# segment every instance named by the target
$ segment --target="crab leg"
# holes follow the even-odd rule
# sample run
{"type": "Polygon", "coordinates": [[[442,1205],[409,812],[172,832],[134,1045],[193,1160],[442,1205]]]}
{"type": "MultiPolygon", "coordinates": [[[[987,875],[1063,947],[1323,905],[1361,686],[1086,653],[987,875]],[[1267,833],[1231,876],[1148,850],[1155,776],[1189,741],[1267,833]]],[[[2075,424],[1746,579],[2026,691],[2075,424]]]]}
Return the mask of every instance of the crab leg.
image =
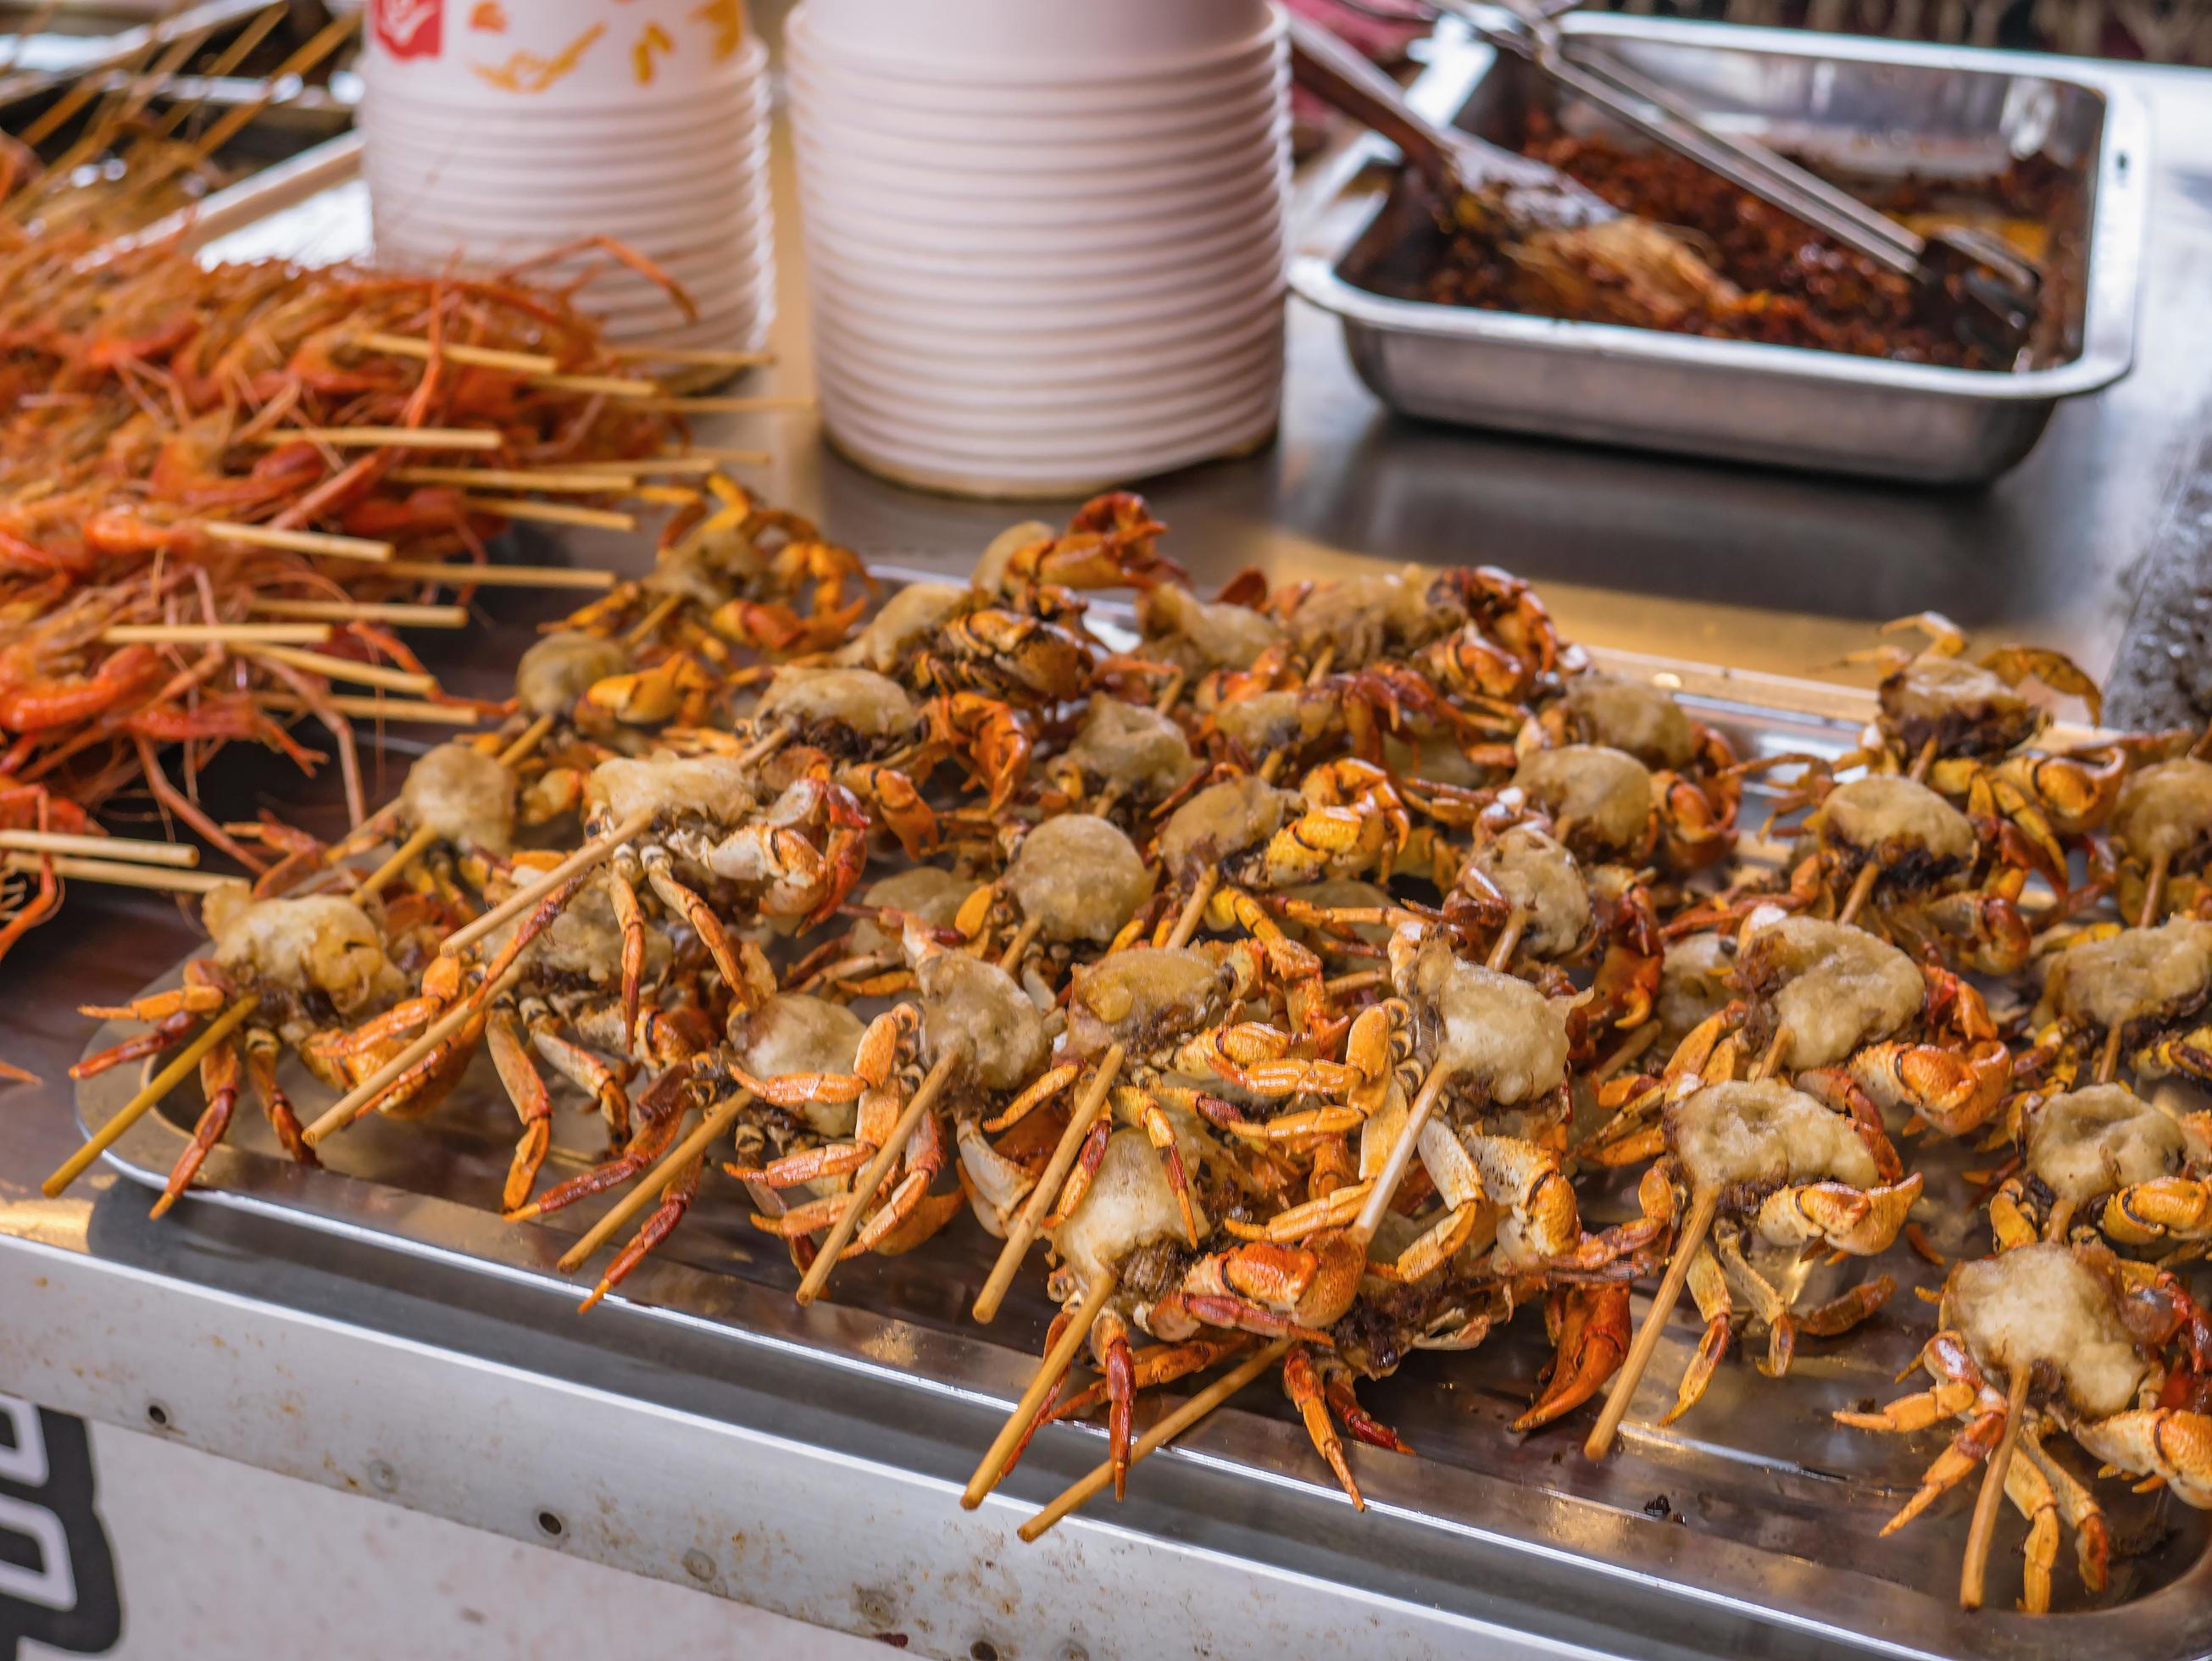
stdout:
{"type": "Polygon", "coordinates": [[[661,1202],[611,1264],[577,1311],[586,1312],[609,1292],[620,1284],[641,1260],[672,1232],[696,1196],[702,1170],[704,1154],[694,1153],[683,1162],[663,1190],[661,1202]]]}
{"type": "Polygon", "coordinates": [[[84,1059],[69,1068],[69,1076],[76,1080],[89,1079],[119,1065],[165,1051],[180,1043],[199,1025],[202,1011],[187,1007],[178,1009],[159,1019],[152,1028],[84,1059]]]}
{"type": "Polygon", "coordinates": [[[1364,1510],[1364,1501],[1349,1465],[1322,1385],[1305,1346],[1294,1342],[1284,1358],[1282,1388],[1298,1410],[1311,1442],[1327,1462],[1357,1512],[1364,1510]]]}
{"type": "Polygon", "coordinates": [[[522,1126],[502,1190],[502,1210],[512,1211],[526,1202],[550,1146],[552,1104],[546,1085],[532,1063],[513,1014],[500,1009],[489,1019],[485,1037],[492,1062],[522,1126]]]}
{"type": "Polygon", "coordinates": [[[1706,1318],[1705,1331],[1679,1384],[1676,1401],[1658,1422],[1663,1426],[1678,1420],[1699,1401],[1727,1345],[1730,1331],[1733,1305],[1732,1295],[1717,1260],[1708,1245],[1700,1247],[1688,1273],[1689,1288],[1699,1313],[1706,1318]]]}
{"type": "Polygon", "coordinates": [[[161,1196],[155,1202],[149,1215],[156,1219],[165,1214],[190,1183],[207,1156],[226,1133],[238,1098],[240,1081],[240,1056],[235,1044],[227,1038],[203,1056],[199,1068],[201,1086],[207,1097],[207,1104],[196,1124],[191,1141],[174,1165],[161,1196]]]}
{"type": "Polygon", "coordinates": [[[245,1037],[245,1057],[247,1076],[269,1123],[288,1155],[296,1161],[311,1165],[319,1164],[315,1154],[303,1140],[302,1128],[291,1103],[275,1076],[280,1048],[275,1034],[263,1028],[249,1028],[245,1037]]]}

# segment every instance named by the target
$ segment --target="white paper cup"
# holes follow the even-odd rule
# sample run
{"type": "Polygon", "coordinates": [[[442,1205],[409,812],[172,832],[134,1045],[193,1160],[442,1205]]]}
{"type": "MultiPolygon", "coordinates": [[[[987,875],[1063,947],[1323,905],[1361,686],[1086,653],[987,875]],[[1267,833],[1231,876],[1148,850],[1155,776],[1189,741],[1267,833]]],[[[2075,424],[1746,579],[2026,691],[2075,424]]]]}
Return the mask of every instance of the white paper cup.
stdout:
{"type": "Polygon", "coordinates": [[[1176,103],[1098,112],[1004,112],[983,104],[957,108],[904,102],[878,91],[872,84],[860,88],[793,61],[786,67],[792,105],[818,113],[822,119],[896,137],[1005,144],[1038,143],[1056,145],[1109,143],[1129,137],[1164,139],[1182,134],[1203,133],[1272,103],[1287,66],[1263,65],[1223,79],[1176,103]]]}
{"type": "MultiPolygon", "coordinates": [[[[441,269],[449,265],[490,275],[524,271],[534,283],[570,292],[577,305],[602,314],[647,311],[680,319],[680,311],[667,289],[623,266],[611,265],[584,271],[537,263],[529,250],[469,251],[402,242],[378,243],[377,252],[385,261],[441,269]]],[[[775,267],[772,256],[764,252],[754,262],[727,261],[703,269],[688,269],[679,261],[663,268],[702,313],[727,309],[740,302],[757,304],[757,295],[774,286],[775,267]]]]}
{"type": "MultiPolygon", "coordinates": [[[[801,228],[810,249],[818,249],[822,264],[860,274],[904,271],[925,283],[1027,283],[1074,293],[1173,272],[1174,265],[1161,258],[1161,244],[1148,239],[1115,247],[1062,247],[1044,234],[980,238],[957,249],[927,248],[908,237],[892,243],[874,225],[856,232],[817,213],[803,216],[801,228]]],[[[1278,211],[1203,229],[1186,229],[1174,246],[1196,266],[1264,246],[1281,250],[1286,246],[1282,215],[1278,211]]]]}
{"type": "Polygon", "coordinates": [[[649,219],[656,224],[689,213],[705,219],[766,213],[771,192],[763,156],[669,158],[665,165],[629,181],[611,176],[515,176],[507,179],[469,173],[459,161],[417,167],[411,160],[380,153],[364,158],[363,173],[373,197],[460,223],[543,216],[565,222],[649,219]]]}
{"type": "Polygon", "coordinates": [[[933,386],[958,386],[964,396],[1000,398],[1023,403],[1065,399],[1076,390],[1086,396],[1115,397],[1129,386],[1151,384],[1158,374],[1235,376],[1256,362],[1280,361],[1284,351],[1283,319],[1277,314],[1252,318],[1236,326],[1144,351],[1089,340],[1057,345],[1047,351],[982,356],[946,350],[941,343],[909,341],[888,348],[827,324],[817,328],[818,357],[849,369],[854,377],[913,399],[927,396],[933,386]]]}
{"type": "Polygon", "coordinates": [[[1070,331],[1088,329],[1105,336],[1182,319],[1243,316],[1262,305],[1280,305],[1288,288],[1280,267],[1261,265],[1205,284],[1193,283],[1114,298],[1057,302],[1042,294],[1029,305],[999,304],[985,297],[921,295],[881,286],[866,289],[846,283],[832,270],[808,268],[809,286],[819,303],[842,315],[872,317],[886,328],[925,337],[939,334],[999,333],[1015,342],[1064,338],[1070,331]]]}
{"type": "Polygon", "coordinates": [[[602,209],[571,203],[519,199],[500,208],[488,202],[459,203],[448,200],[432,185],[411,191],[370,178],[373,214],[380,231],[388,227],[415,240],[443,236],[471,246],[533,241],[545,246],[585,237],[605,235],[647,250],[705,245],[744,234],[763,222],[767,204],[735,197],[721,208],[702,207],[696,202],[665,204],[641,202],[622,210],[602,209]]]}
{"type": "Polygon", "coordinates": [[[870,441],[865,435],[842,431],[825,412],[825,435],[835,448],[866,469],[908,486],[963,496],[1019,499],[1080,496],[1186,466],[1249,453],[1262,446],[1274,432],[1279,411],[1266,407],[1202,440],[1083,454],[1030,459],[948,454],[916,447],[870,441]]]}
{"type": "Polygon", "coordinates": [[[989,266],[964,280],[952,270],[923,269],[900,261],[892,249],[849,250],[831,243],[830,234],[817,226],[809,229],[810,267],[834,274],[837,289],[867,303],[879,298],[912,303],[981,303],[996,311],[1021,313],[1109,306],[1234,285],[1248,292],[1282,277],[1288,263],[1284,238],[1272,228],[1216,252],[1135,265],[1117,273],[1073,271],[1058,274],[1040,273],[1018,266],[989,266]]]}
{"type": "Polygon", "coordinates": [[[1286,106],[1270,103],[1213,134],[1176,136],[1164,141],[1048,149],[1021,143],[999,147],[939,143],[864,133],[819,123],[805,106],[794,113],[799,153],[810,165],[880,189],[944,193],[964,192],[1021,199],[1060,195],[1073,198],[1186,189],[1287,157],[1291,121],[1286,106]]]}
{"type": "Polygon", "coordinates": [[[714,337],[748,336],[764,331],[775,314],[772,293],[735,300],[701,312],[690,319],[672,307],[646,308],[620,313],[595,313],[606,333],[625,341],[647,337],[668,344],[708,340],[714,337]]]}
{"type": "Polygon", "coordinates": [[[1254,399],[1281,382],[1284,362],[1279,348],[1251,353],[1229,370],[1183,368],[1101,388],[1030,387],[1013,390],[874,379],[870,362],[839,360],[821,364],[822,380],[885,424],[896,421],[917,429],[970,437],[1000,435],[1016,441],[1145,435],[1157,425],[1254,399]]]}
{"type": "Polygon", "coordinates": [[[809,52],[873,67],[895,78],[996,77],[1002,76],[1058,82],[1199,69],[1245,50],[1281,27],[1261,0],[806,0],[786,23],[803,35],[809,52]]]}
{"type": "Polygon", "coordinates": [[[1064,112],[1002,111],[983,102],[957,108],[907,103],[884,93],[873,82],[855,84],[806,62],[793,59],[787,70],[792,105],[820,121],[896,137],[1011,147],[1102,145],[1151,139],[1165,141],[1211,131],[1276,105],[1288,80],[1287,64],[1265,58],[1231,76],[1205,84],[1189,98],[1174,103],[1116,110],[1064,112]]]}
{"type": "Polygon", "coordinates": [[[1272,389],[1239,402],[1220,404],[1170,426],[1157,423],[1145,430],[1105,434],[1070,432],[1063,437],[1018,446],[1005,434],[957,435],[939,429],[882,427],[825,385],[822,419],[832,431],[885,453],[902,454],[920,465],[1065,471],[1113,461],[1127,465],[1141,456],[1156,469],[1220,455],[1257,423],[1270,423],[1279,412],[1279,399],[1272,389]]]}
{"type": "Polygon", "coordinates": [[[797,170],[805,217],[823,218],[851,234],[888,241],[906,236],[919,246],[954,251],[1010,246],[1115,250],[1148,242],[1164,257],[1187,235],[1281,218],[1289,181],[1287,163],[1256,157],[1243,170],[1173,191],[1088,193],[1074,200],[1049,198],[993,198],[984,190],[952,188],[896,195],[868,188],[868,180],[823,170],[802,150],[797,170]]]}
{"type": "Polygon", "coordinates": [[[943,333],[926,337],[886,329],[877,319],[842,316],[833,306],[816,304],[811,318],[822,358],[878,365],[883,372],[978,386],[1096,385],[1127,380],[1235,354],[1258,340],[1282,336],[1285,310],[1279,303],[1255,307],[1245,315],[1178,320],[1173,324],[1104,333],[1093,330],[1072,330],[1059,338],[1030,338],[1016,343],[1000,337],[943,333]]]}
{"type": "Polygon", "coordinates": [[[745,28],[739,0],[703,5],[699,0],[510,0],[504,5],[481,6],[470,0],[369,0],[360,70],[366,87],[404,90],[413,98],[468,108],[605,109],[643,105],[757,74],[761,45],[745,28]]]}
{"type": "Polygon", "coordinates": [[[402,88],[386,86],[364,87],[361,106],[364,125],[406,131],[457,132],[488,149],[536,143],[562,146],[593,145],[649,135],[674,141],[736,115],[750,117],[766,113],[772,94],[764,70],[718,87],[668,96],[623,108],[592,111],[545,108],[537,106],[484,109],[418,97],[402,88]]]}
{"type": "Polygon", "coordinates": [[[555,164],[563,167],[605,163],[628,167],[725,147],[744,149],[761,142],[769,129],[769,105],[765,99],[720,103],[669,119],[586,131],[568,124],[544,133],[489,131],[467,117],[456,120],[449,111],[426,117],[383,103],[362,107],[359,122],[369,151],[426,161],[458,162],[486,173],[527,169],[541,174],[555,164]]]}

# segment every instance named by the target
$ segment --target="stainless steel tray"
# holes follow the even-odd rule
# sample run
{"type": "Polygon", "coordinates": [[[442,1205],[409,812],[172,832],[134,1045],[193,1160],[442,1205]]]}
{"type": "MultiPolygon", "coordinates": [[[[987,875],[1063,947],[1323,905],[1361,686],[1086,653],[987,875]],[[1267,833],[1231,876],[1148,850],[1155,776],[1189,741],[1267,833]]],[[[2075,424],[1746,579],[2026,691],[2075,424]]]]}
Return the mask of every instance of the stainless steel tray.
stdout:
{"type": "MultiPolygon", "coordinates": [[[[1384,212],[1396,175],[1395,149],[1370,136],[1339,156],[1311,198],[1317,205],[1291,268],[1293,290],[1340,319],[1354,368],[1378,398],[1404,412],[1452,423],[1708,457],[1927,483],[1987,482],[2022,459],[2043,431],[2058,400],[2108,386],[2130,368],[2149,177],[2148,114],[2134,94],[2088,64],[1824,34],[1577,14],[1561,20],[1570,43],[1596,43],[1650,77],[1681,89],[1722,125],[1856,172],[1984,176],[2039,150],[2065,165],[2084,202],[2087,253],[2077,278],[2059,285],[2059,347],[2049,365],[2009,374],[1971,371],[1391,298],[1363,285],[1391,239],[1384,212]]],[[[1442,35],[1411,96],[1428,116],[1508,140],[1529,106],[1557,108],[1553,89],[1529,66],[1471,40],[1442,35]]],[[[1598,127],[1595,116],[1562,108],[1570,127],[1598,127]]]]}
{"type": "MultiPolygon", "coordinates": [[[[2100,1607],[2089,1608],[2063,1553],[2057,1616],[2035,1621],[2007,1611],[2018,1590],[2016,1520],[2002,1524],[1987,1614],[1968,1619],[1952,1602],[1973,1485],[1956,1492],[1900,1537],[1875,1537],[1948,1433],[1883,1438],[1834,1427],[1832,1407],[1893,1395],[1930,1326],[1932,1311],[1909,1290],[1939,1277],[1901,1246],[1877,1262],[1828,1271],[1812,1295],[1830,1296],[1851,1276],[1888,1271],[1901,1282],[1897,1297],[1850,1342],[1801,1342],[1796,1371],[1778,1384],[1732,1355],[1698,1409],[1671,1428],[1654,1428],[1698,1333],[1688,1315],[1673,1323],[1612,1460],[1593,1466],[1579,1451],[1591,1409],[1524,1439],[1509,1433],[1547,1358],[1540,1322],[1532,1311],[1472,1354],[1420,1356],[1363,1396],[1421,1452],[1419,1459],[1352,1450],[1373,1515],[1353,1527],[1410,1529],[1424,1551],[1552,1609],[1610,1653],[2026,1657],[2083,1650],[2148,1661],[2199,1656],[2212,1646],[2212,1521],[2162,1499],[2100,1484],[2125,1555],[2100,1607]]],[[[845,1264],[826,1304],[799,1309],[781,1247],[750,1227],[735,1184],[710,1182],[683,1226],[617,1294],[644,1313],[727,1342],[732,1372],[762,1348],[939,1396],[1011,1403],[1030,1373],[1050,1311],[1033,1266],[992,1328],[975,1328],[965,1312],[996,1246],[965,1216],[914,1255],[845,1264]]],[[[514,1121],[483,1063],[429,1118],[411,1125],[373,1118],[325,1145],[325,1170],[291,1164],[246,1104],[203,1170],[195,1203],[230,1208],[480,1272],[509,1296],[576,1299],[583,1288],[555,1271],[555,1259],[599,1212],[588,1203],[528,1227],[505,1225],[495,1210],[514,1121]]],[[[1603,653],[1616,671],[1664,675],[1746,752],[1849,747],[1873,707],[1863,692],[1603,653]]],[[[1278,1393],[1257,1387],[1198,1427],[1165,1457],[1201,1462],[1228,1490],[1221,1517],[1256,1526],[1285,1488],[1330,1498],[1334,1487],[1278,1393]]],[[[199,1109],[186,1091],[126,1133],[108,1157],[132,1181],[158,1188],[199,1109]]],[[[1938,1203],[1927,1220],[1938,1244],[1964,1251],[1960,1148],[1917,1147],[1938,1203]]],[[[135,1069],[119,1068],[79,1087],[78,1114],[89,1132],[131,1093],[135,1069]]],[[[568,1102],[555,1135],[585,1157],[597,1119],[568,1102]]],[[[1626,1213],[1626,1186],[1585,1202],[1592,1216],[1626,1213]]],[[[301,1075],[289,1080],[308,1112],[327,1094],[301,1075]]],[[[88,1050],[125,1036],[112,1025],[92,1036],[88,1050]]],[[[1098,1437],[1095,1427],[1069,1427],[1051,1438],[1098,1437]]],[[[1744,816],[1756,828],[1767,803],[1753,800],[1744,816]]]]}

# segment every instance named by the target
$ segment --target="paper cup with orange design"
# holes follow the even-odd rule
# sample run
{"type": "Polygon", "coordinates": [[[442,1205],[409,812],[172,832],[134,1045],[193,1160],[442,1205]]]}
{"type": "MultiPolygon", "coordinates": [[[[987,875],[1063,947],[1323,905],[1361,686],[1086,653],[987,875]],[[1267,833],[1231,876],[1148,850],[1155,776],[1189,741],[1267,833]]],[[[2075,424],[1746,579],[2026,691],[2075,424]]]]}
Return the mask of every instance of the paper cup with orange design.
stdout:
{"type": "Polygon", "coordinates": [[[591,110],[653,106],[725,84],[744,71],[748,30],[742,0],[368,0],[362,72],[372,94],[381,87],[405,97],[479,109],[591,110]]]}

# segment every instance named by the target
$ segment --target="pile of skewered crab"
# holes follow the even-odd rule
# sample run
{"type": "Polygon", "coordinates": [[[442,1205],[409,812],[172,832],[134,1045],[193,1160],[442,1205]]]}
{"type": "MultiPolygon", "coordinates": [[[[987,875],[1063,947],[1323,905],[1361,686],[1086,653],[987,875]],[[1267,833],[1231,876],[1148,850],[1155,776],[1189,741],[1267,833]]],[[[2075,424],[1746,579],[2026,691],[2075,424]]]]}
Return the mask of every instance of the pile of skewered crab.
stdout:
{"type": "Polygon", "coordinates": [[[1780,1378],[1802,1342],[1842,1340],[1893,1295],[1887,1274],[1808,1303],[1808,1262],[1926,1245],[1931,1196],[1915,1151],[1954,1138],[2002,1155],[1982,1190],[1988,1255],[1956,1264],[1924,1359],[1933,1387],[1845,1421],[1896,1433],[1960,1424],[1897,1524],[1978,1470],[2027,1518],[2026,1606],[2048,1608],[2060,1522],[2075,1532],[2082,1581],[2100,1589],[2111,1547],[2090,1484],[2051,1451],[2062,1435],[2112,1470],[2212,1505],[2211,1334],[2185,1268],[2212,1238],[2212,1125],[2188,1091],[2212,1075],[2212,763],[2193,732],[2051,743],[2051,705],[2098,689],[2057,654],[2006,647],[1975,660],[1940,618],[1918,653],[1892,649],[1876,719],[1852,754],[1743,757],[1666,689],[1595,670],[1526,584],[1497,569],[1394,570],[1273,590],[1249,573],[1210,601],[1191,593],[1140,498],[1102,496],[1065,526],[1018,525],[986,549],[972,581],[880,592],[855,556],[733,488],[672,526],[655,569],[571,617],[525,656],[507,728],[426,754],[394,805],[354,837],[208,901],[210,954],[125,1013],[149,1025],[80,1073],[179,1049],[197,1060],[208,1104],[161,1204],[186,1190],[248,1084],[288,1150],[314,1160],[363,1115],[432,1116],[484,1049],[519,1126],[501,1204],[526,1220],[619,1189],[622,1201],[563,1262],[573,1269],[633,1222],[592,1301],[680,1226],[702,1183],[739,1183],[815,1298],[844,1258],[921,1250],[946,1228],[977,1226],[1005,1243],[975,1311],[988,1320],[1042,1239],[1057,1318],[1043,1366],[969,1491],[979,1500],[1041,1425],[1103,1409],[1117,1494],[1135,1457],[1139,1394],[1234,1362],[1229,1385],[1271,1368],[1352,1501],[1360,1493],[1344,1439],[1409,1452],[1355,1395],[1421,1351],[1470,1348],[1515,1318],[1542,1321],[1556,1350],[1517,1428],[1533,1431],[1607,1396],[1589,1449],[1610,1444],[1672,1304],[1687,1289],[1704,1330],[1666,1417],[1691,1412],[1738,1336],[1780,1378]],[[605,1160],[547,1183],[551,1124],[574,1104],[605,1123],[605,1160]],[[1736,859],[1751,780],[1781,794],[1782,861],[1736,859]],[[304,1126],[275,1077],[287,1049],[342,1098],[304,1126]],[[1098,623],[1087,594],[1135,590],[1134,633],[1098,623]],[[1657,1303],[1635,1330],[1630,1288],[1656,1275],[1657,1303]],[[1594,1204],[1627,1177],[1633,1211],[1594,1204]]]}

